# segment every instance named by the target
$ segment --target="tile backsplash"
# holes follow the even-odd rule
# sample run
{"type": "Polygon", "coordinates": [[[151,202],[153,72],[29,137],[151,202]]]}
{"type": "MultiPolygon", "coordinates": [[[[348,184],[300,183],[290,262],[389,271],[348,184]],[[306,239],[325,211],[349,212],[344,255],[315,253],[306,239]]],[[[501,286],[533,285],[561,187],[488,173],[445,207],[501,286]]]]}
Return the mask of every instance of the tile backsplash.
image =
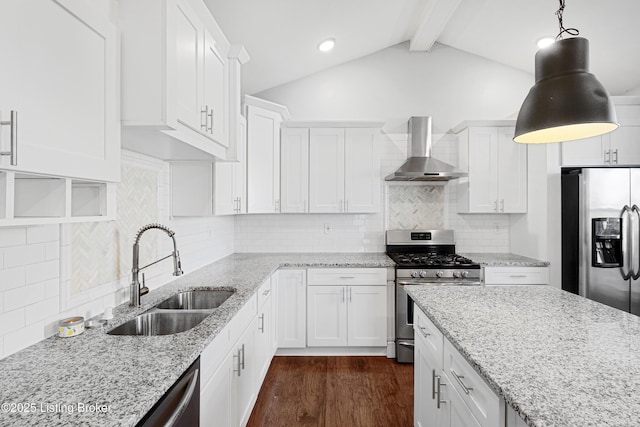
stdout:
{"type": "Polygon", "coordinates": [[[426,185],[397,185],[389,184],[388,191],[388,229],[443,229],[445,221],[444,214],[444,186],[426,185]]]}

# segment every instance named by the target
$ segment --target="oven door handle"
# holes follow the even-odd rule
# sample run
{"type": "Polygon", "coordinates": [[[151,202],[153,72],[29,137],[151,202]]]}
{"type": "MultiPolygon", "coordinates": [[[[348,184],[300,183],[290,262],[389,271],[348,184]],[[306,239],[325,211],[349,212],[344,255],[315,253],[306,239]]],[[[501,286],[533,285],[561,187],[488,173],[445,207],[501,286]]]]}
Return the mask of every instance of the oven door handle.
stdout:
{"type": "Polygon", "coordinates": [[[406,280],[402,280],[398,279],[397,284],[401,286],[412,286],[416,285],[421,286],[478,286],[482,285],[482,281],[478,280],[472,281],[473,280],[461,281],[445,281],[441,282],[433,281],[426,281],[406,280]]]}
{"type": "Polygon", "coordinates": [[[415,346],[414,342],[412,341],[398,340],[397,343],[398,345],[402,345],[402,346],[414,348],[415,346]]]}

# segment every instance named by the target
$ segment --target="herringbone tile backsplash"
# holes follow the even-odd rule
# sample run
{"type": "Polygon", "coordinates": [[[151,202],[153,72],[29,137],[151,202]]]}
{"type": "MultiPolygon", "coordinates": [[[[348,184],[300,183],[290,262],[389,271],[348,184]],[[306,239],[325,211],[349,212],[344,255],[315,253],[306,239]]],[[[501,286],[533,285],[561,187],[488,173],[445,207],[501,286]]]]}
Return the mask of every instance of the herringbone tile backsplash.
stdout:
{"type": "MultiPolygon", "coordinates": [[[[139,228],[143,225],[158,221],[158,172],[123,164],[121,178],[117,191],[117,213],[115,221],[73,224],[72,229],[72,293],[78,293],[120,279],[130,274],[131,269],[133,240],[139,228]]],[[[149,231],[140,242],[141,266],[156,259],[157,247],[157,232],[149,231]]]]}
{"type": "Polygon", "coordinates": [[[410,185],[390,185],[388,194],[389,212],[389,229],[444,229],[444,186],[410,185]]]}

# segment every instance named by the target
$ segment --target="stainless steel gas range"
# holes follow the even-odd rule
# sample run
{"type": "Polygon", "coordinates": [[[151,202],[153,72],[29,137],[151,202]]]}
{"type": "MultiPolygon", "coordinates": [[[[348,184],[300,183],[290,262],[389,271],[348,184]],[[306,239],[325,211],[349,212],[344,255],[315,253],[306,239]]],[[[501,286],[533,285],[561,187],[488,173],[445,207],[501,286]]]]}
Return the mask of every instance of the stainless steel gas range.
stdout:
{"type": "Polygon", "coordinates": [[[395,284],[396,306],[395,318],[396,330],[396,361],[402,363],[413,363],[414,338],[413,323],[413,302],[406,292],[406,286],[465,286],[482,285],[480,265],[467,258],[455,254],[454,230],[391,230],[386,232],[386,253],[396,264],[396,279],[395,284]]]}

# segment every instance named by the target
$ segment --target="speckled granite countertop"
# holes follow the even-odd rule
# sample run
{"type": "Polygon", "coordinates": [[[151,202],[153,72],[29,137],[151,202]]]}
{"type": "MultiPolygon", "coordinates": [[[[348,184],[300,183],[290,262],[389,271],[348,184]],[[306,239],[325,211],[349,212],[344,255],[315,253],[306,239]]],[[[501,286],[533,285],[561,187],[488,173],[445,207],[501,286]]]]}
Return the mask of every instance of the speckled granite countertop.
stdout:
{"type": "Polygon", "coordinates": [[[550,266],[549,262],[510,253],[462,253],[462,255],[484,266],[509,267],[541,267],[550,266]]]}
{"type": "Polygon", "coordinates": [[[605,426],[628,427],[640,425],[640,317],[635,316],[557,289],[549,286],[518,286],[485,287],[410,287],[409,293],[428,316],[494,390],[503,397],[530,426],[605,426]]]}
{"type": "Polygon", "coordinates": [[[279,267],[393,267],[394,263],[384,254],[360,253],[330,254],[235,254],[186,275],[144,296],[140,307],[130,308],[127,303],[114,308],[114,318],[105,329],[89,329],[79,336],[68,338],[51,337],[10,356],[0,361],[0,426],[133,426],[142,418],[191,364],[244,304],[256,291],[259,285],[279,267]],[[167,297],[184,289],[207,288],[233,288],[237,291],[216,311],[192,330],[173,335],[148,337],[136,336],[110,336],[105,332],[149,309],[167,297]],[[103,408],[104,412],[78,412],[78,403],[103,408]],[[30,411],[9,412],[5,404],[27,404],[30,411]]]}

